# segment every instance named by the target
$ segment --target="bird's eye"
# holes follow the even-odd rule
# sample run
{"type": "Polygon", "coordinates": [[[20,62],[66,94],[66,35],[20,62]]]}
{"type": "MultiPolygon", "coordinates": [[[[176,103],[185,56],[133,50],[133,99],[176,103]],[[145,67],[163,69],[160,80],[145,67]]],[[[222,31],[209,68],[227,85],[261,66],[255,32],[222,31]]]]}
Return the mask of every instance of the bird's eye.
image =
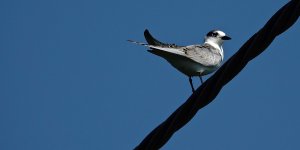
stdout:
{"type": "Polygon", "coordinates": [[[219,33],[215,32],[211,34],[213,35],[211,36],[217,37],[219,35],[217,34],[219,33]]]}
{"type": "Polygon", "coordinates": [[[212,37],[216,37],[220,34],[219,33],[215,31],[211,31],[205,36],[212,37]]]}

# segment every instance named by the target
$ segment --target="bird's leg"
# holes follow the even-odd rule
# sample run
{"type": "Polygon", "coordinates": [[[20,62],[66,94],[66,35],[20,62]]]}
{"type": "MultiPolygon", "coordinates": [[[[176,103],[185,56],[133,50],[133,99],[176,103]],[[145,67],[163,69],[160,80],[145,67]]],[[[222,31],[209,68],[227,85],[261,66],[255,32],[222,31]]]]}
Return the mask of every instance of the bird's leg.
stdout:
{"type": "Polygon", "coordinates": [[[189,80],[192,90],[193,93],[195,91],[193,85],[191,76],[189,76],[189,80]]]}
{"type": "Polygon", "coordinates": [[[199,76],[201,83],[202,85],[203,83],[203,81],[202,76],[199,76]]]}

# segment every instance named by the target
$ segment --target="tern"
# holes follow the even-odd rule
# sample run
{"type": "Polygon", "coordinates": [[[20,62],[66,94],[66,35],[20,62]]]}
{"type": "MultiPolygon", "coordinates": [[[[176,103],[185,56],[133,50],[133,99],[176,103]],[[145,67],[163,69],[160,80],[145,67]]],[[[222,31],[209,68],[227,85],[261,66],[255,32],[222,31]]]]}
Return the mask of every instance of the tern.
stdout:
{"type": "Polygon", "coordinates": [[[207,33],[204,39],[204,44],[199,44],[184,46],[179,46],[175,44],[169,44],[161,42],[154,38],[147,29],[144,32],[145,40],[146,38],[147,43],[137,42],[138,41],[128,40],[128,41],[136,44],[146,46],[149,52],[156,55],[161,57],[168,61],[171,65],[184,74],[189,77],[189,82],[193,92],[195,91],[192,80],[192,76],[199,76],[202,85],[203,81],[202,76],[209,74],[213,72],[219,68],[224,58],[224,54],[222,46],[225,40],[229,40],[232,39],[222,31],[218,30],[213,30],[207,33]]]}

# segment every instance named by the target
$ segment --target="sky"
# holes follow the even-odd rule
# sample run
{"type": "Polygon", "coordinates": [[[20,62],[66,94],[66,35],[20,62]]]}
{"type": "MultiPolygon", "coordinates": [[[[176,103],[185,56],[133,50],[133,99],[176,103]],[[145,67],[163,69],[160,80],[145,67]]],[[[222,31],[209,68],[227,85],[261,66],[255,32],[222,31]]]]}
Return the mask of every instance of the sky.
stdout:
{"type": "MultiPolygon", "coordinates": [[[[0,140],[0,150],[109,150],[132,149],[140,143],[147,134],[163,121],[184,102],[191,94],[188,78],[169,65],[165,60],[147,52],[145,47],[135,45],[126,41],[128,39],[144,42],[143,32],[146,28],[159,40],[180,45],[201,44],[206,33],[213,29],[220,29],[233,38],[224,44],[225,61],[233,55],[249,37],[259,30],[276,11],[289,1],[282,0],[256,0],[248,1],[230,0],[226,1],[212,0],[163,1],[159,0],[146,1],[134,0],[125,1],[119,0],[54,0],[50,1],[38,0],[0,0],[0,7],[0,140]]],[[[191,121],[174,135],[162,149],[167,150],[187,149],[236,150],[270,149],[274,150],[291,149],[300,149],[299,89],[300,81],[299,61],[300,51],[296,46],[299,41],[299,20],[287,31],[275,39],[268,49],[248,64],[241,73],[224,87],[214,101],[199,111],[191,121]]],[[[194,86],[200,86],[199,79],[194,77],[194,86]]],[[[203,77],[205,81],[211,75],[203,77]]]]}

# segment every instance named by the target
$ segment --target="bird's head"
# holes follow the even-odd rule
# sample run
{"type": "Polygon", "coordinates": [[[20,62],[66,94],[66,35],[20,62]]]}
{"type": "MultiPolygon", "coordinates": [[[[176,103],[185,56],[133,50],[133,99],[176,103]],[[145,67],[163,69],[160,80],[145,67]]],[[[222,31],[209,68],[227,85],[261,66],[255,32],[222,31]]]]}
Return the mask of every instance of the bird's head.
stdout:
{"type": "Polygon", "coordinates": [[[225,40],[229,40],[232,39],[223,32],[224,31],[217,30],[213,30],[209,32],[208,32],[206,36],[205,37],[205,43],[216,44],[217,44],[220,48],[225,40]]]}

